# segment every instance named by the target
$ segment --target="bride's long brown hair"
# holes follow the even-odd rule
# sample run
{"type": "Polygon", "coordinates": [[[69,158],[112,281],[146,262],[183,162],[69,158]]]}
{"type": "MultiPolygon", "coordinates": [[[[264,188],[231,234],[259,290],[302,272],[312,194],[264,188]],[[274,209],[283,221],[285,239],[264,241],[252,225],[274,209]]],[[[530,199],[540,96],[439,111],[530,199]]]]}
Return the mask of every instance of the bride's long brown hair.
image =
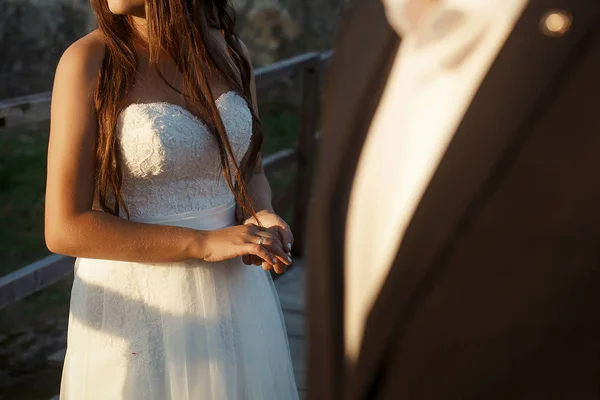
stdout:
{"type": "MultiPolygon", "coordinates": [[[[238,205],[245,215],[256,215],[246,188],[246,183],[255,167],[259,156],[262,139],[261,125],[250,105],[253,122],[250,146],[239,167],[236,161],[209,84],[208,76],[219,76],[233,90],[242,96],[251,105],[250,81],[251,77],[251,65],[244,53],[235,30],[235,12],[227,0],[146,0],[146,14],[150,63],[168,85],[183,95],[190,110],[204,122],[218,143],[223,173],[238,205]],[[180,92],[161,75],[157,64],[161,54],[167,54],[175,63],[183,78],[183,88],[180,92]],[[227,44],[227,52],[223,51],[210,29],[221,30],[227,44]]],[[[106,51],[99,75],[95,98],[95,104],[98,121],[98,133],[96,147],[96,159],[97,165],[96,182],[99,204],[104,211],[116,215],[122,210],[128,215],[128,210],[121,193],[122,177],[120,154],[116,133],[118,115],[126,104],[128,95],[134,84],[138,66],[134,45],[135,31],[130,17],[111,13],[106,0],[90,0],[97,18],[98,26],[106,44],[106,51]]]]}

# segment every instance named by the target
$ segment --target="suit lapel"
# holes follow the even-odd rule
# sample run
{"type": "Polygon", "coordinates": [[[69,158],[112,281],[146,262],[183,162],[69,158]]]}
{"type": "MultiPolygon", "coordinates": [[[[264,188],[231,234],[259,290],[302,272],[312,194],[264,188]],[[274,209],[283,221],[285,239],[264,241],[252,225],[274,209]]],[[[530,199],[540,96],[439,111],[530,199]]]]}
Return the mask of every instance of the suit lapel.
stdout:
{"type": "Polygon", "coordinates": [[[315,265],[324,268],[308,268],[309,343],[309,368],[307,372],[309,385],[309,399],[339,399],[342,388],[343,354],[344,349],[342,312],[343,306],[343,261],[345,218],[347,207],[347,197],[361,147],[371,119],[387,78],[387,66],[394,57],[399,40],[397,36],[387,23],[382,4],[377,0],[363,0],[356,3],[347,17],[340,33],[332,63],[327,74],[322,125],[321,152],[311,211],[309,231],[307,239],[309,243],[308,266],[315,265]]]}
{"type": "Polygon", "coordinates": [[[460,236],[461,230],[468,229],[469,223],[494,189],[497,182],[510,167],[512,160],[529,131],[529,127],[543,114],[545,104],[553,98],[552,93],[560,84],[560,77],[572,66],[571,57],[598,19],[599,3],[592,0],[531,0],[474,98],[414,214],[387,279],[367,321],[363,344],[352,383],[352,398],[375,398],[377,387],[375,383],[385,364],[385,352],[393,341],[401,340],[404,331],[421,300],[425,298],[438,277],[453,246],[453,239],[460,236]],[[573,26],[567,34],[561,37],[544,36],[539,29],[541,17],[550,9],[566,10],[573,15],[573,26]]]}
{"type": "MultiPolygon", "coordinates": [[[[334,119],[325,121],[328,132],[337,132],[338,136],[329,136],[330,143],[325,144],[324,148],[335,149],[335,154],[328,154],[324,156],[334,160],[331,164],[338,169],[330,176],[335,177],[331,185],[333,202],[331,204],[332,230],[333,247],[340,266],[344,265],[345,228],[349,197],[360,154],[372,119],[378,105],[399,45],[399,38],[387,23],[382,5],[379,0],[367,0],[362,3],[367,6],[355,10],[361,17],[361,21],[371,21],[361,27],[354,25],[355,33],[362,35],[361,43],[353,42],[354,50],[344,52],[349,58],[339,61],[338,69],[331,69],[337,76],[330,79],[340,79],[339,84],[345,86],[347,93],[339,97],[340,89],[335,88],[339,108],[335,110],[329,109],[324,114],[334,119]],[[370,30],[369,36],[364,34],[370,30]]],[[[329,104],[335,104],[334,100],[329,104]]],[[[340,284],[344,281],[339,279],[340,284]]]]}

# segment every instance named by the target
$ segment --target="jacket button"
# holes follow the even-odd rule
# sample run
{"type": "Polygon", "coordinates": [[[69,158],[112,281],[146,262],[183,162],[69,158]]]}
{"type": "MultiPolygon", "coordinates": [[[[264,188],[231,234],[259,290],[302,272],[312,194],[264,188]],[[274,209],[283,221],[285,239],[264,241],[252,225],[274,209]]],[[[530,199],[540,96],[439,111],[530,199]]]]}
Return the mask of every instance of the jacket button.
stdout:
{"type": "Polygon", "coordinates": [[[572,23],[573,18],[571,14],[565,11],[559,10],[551,10],[544,14],[541,20],[540,27],[543,34],[550,37],[562,37],[570,30],[572,23]]]}

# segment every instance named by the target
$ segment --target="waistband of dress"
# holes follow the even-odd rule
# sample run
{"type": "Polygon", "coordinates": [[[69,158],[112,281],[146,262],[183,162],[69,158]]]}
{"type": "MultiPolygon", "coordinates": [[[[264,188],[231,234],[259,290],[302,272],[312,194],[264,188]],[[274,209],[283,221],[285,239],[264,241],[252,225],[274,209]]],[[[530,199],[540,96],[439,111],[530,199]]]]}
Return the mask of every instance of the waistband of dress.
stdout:
{"type": "Polygon", "coordinates": [[[205,210],[192,211],[174,215],[147,217],[135,220],[138,222],[151,224],[166,225],[185,227],[201,230],[212,230],[234,225],[235,221],[236,201],[233,199],[227,203],[205,210]]]}

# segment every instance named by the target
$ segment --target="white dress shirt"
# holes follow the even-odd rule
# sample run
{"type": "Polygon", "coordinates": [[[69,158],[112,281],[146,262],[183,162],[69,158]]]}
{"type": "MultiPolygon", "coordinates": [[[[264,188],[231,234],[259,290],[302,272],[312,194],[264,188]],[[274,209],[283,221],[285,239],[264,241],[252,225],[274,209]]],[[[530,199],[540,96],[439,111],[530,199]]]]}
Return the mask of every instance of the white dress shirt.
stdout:
{"type": "Polygon", "coordinates": [[[356,360],[362,340],[365,320],[389,271],[408,224],[437,166],[482,81],[526,6],[528,0],[383,0],[390,25],[402,36],[402,42],[397,54],[379,105],[374,116],[360,159],[350,198],[345,251],[345,297],[344,322],[346,354],[350,363],[356,360]]]}

